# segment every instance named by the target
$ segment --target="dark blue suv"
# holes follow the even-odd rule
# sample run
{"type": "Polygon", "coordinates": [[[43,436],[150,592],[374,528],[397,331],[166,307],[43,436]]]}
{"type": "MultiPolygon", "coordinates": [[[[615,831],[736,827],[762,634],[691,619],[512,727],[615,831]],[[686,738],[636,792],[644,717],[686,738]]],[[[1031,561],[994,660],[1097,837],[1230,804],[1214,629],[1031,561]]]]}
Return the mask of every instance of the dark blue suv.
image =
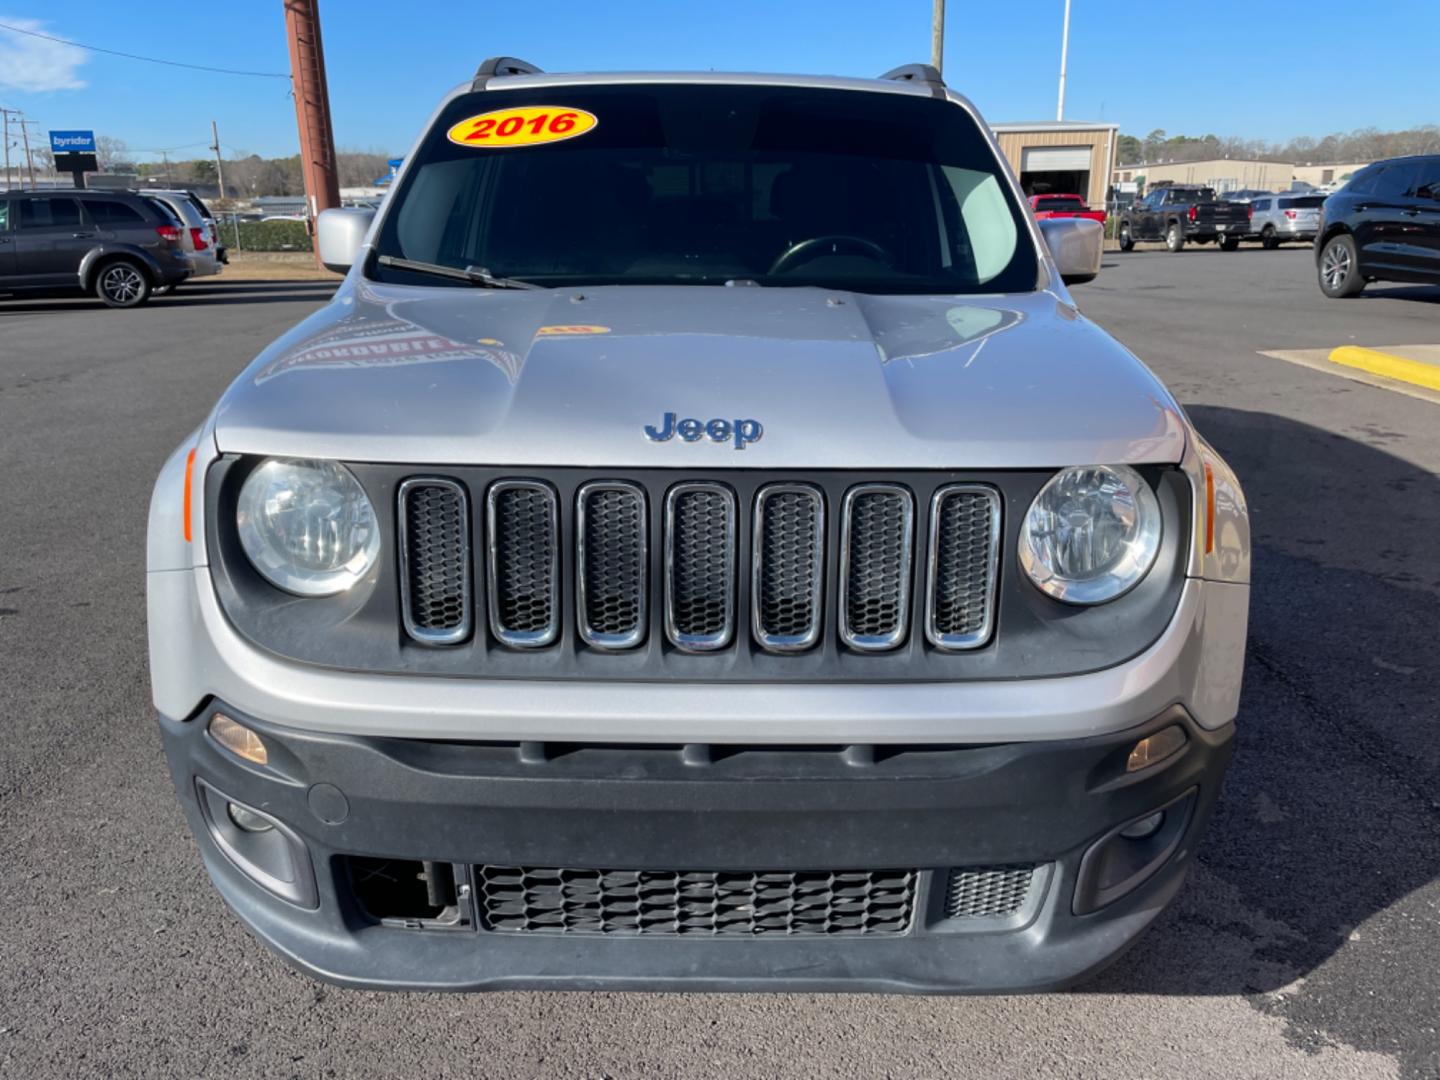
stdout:
{"type": "Polygon", "coordinates": [[[1343,188],[1328,198],[1323,205],[1315,249],[1320,289],[1331,298],[1357,296],[1368,282],[1380,280],[1440,284],[1440,154],[1392,159],[1375,163],[1356,173],[1343,188]]]}

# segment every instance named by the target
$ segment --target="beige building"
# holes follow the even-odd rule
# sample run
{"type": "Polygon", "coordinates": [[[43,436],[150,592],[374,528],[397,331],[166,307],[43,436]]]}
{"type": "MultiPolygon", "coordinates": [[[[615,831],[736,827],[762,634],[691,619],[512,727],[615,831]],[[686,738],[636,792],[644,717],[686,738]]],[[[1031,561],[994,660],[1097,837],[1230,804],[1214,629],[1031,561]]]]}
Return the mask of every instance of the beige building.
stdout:
{"type": "Polygon", "coordinates": [[[1116,183],[1133,182],[1143,177],[1148,189],[1160,181],[1174,184],[1210,186],[1220,193],[1244,189],[1291,191],[1293,181],[1302,181],[1312,186],[1321,187],[1345,178],[1368,163],[1299,166],[1288,163],[1222,158],[1189,162],[1145,163],[1116,167],[1113,174],[1116,183]]]}
{"type": "Polygon", "coordinates": [[[1080,194],[1091,207],[1105,207],[1108,178],[1113,170],[1119,125],[1076,121],[1042,121],[1029,123],[1002,123],[990,125],[1003,152],[1026,194],[1080,194]]]}
{"type": "Polygon", "coordinates": [[[1323,187],[1335,183],[1343,182],[1356,172],[1368,166],[1371,162],[1358,162],[1354,163],[1313,165],[1294,165],[1293,170],[1294,178],[1317,187],[1323,187]]]}

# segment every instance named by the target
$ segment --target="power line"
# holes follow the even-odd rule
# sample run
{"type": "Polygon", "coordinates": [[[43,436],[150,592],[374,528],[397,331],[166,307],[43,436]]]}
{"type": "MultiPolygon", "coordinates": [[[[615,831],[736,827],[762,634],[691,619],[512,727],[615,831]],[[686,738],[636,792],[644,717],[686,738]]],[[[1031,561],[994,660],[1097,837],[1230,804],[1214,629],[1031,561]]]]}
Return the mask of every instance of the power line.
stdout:
{"type": "Polygon", "coordinates": [[[290,79],[290,74],[233,69],[187,63],[135,54],[86,44],[50,35],[0,22],[0,28],[14,33],[64,44],[90,51],[141,61],[170,66],[209,72],[244,76],[290,79]]]}

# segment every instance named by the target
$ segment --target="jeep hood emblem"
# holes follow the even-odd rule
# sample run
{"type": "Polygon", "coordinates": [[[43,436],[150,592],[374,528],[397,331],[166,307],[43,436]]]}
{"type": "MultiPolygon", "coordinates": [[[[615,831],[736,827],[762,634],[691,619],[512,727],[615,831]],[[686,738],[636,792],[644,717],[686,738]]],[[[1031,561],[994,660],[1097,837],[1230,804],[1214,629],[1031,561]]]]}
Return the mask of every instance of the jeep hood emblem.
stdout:
{"type": "Polygon", "coordinates": [[[757,441],[763,436],[763,426],[755,419],[727,419],[717,418],[706,420],[695,418],[678,418],[675,412],[666,412],[659,425],[645,425],[643,429],[646,438],[654,442],[666,442],[678,435],[684,442],[698,442],[704,437],[715,443],[732,442],[735,450],[744,450],[749,443],[757,441]]]}

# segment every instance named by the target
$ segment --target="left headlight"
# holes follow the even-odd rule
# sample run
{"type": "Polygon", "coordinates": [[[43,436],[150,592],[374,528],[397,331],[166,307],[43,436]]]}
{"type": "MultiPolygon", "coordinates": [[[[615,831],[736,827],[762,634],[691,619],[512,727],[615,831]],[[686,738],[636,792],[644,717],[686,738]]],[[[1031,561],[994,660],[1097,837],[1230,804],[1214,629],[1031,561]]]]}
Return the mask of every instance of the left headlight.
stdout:
{"type": "Polygon", "coordinates": [[[1127,465],[1068,467],[1050,479],[1031,504],[1020,530],[1019,561],[1033,583],[1048,595],[1065,602],[1084,605],[1097,604],[1117,598],[1139,583],[1154,564],[1161,543],[1161,514],[1156,497],[1142,477],[1127,465]]]}
{"type": "Polygon", "coordinates": [[[378,558],[381,541],[375,510],[361,485],[347,469],[332,461],[301,459],[267,459],[246,478],[239,495],[236,520],[239,538],[248,558],[263,577],[282,590],[306,597],[330,596],[348,590],[368,572],[378,558]]]}

